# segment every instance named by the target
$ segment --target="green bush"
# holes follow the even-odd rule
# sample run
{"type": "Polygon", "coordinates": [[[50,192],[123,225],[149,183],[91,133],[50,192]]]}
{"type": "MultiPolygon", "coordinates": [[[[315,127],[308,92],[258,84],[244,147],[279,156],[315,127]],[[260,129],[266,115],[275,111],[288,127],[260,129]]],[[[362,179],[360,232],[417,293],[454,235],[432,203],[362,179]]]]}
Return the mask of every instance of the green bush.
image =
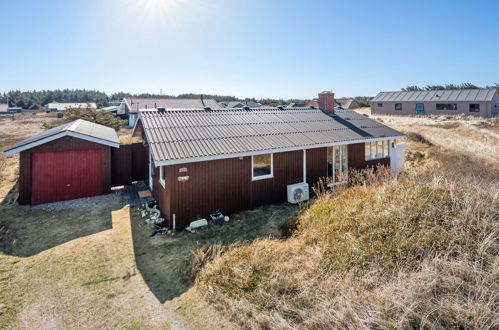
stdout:
{"type": "Polygon", "coordinates": [[[116,130],[118,130],[126,125],[127,121],[115,116],[108,112],[90,109],[71,109],[64,112],[64,116],[66,121],[73,121],[78,119],[82,119],[88,121],[114,128],[116,130]]]}

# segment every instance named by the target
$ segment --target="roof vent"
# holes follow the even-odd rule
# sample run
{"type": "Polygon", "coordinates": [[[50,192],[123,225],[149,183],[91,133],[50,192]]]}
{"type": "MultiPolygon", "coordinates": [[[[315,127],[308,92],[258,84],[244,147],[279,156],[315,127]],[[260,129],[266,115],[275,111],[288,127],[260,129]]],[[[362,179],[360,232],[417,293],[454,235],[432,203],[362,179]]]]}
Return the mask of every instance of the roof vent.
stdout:
{"type": "Polygon", "coordinates": [[[212,111],[212,108],[210,107],[204,107],[204,110],[207,111],[212,111]]]}
{"type": "Polygon", "coordinates": [[[160,113],[165,113],[166,111],[167,110],[163,107],[159,107],[158,109],[157,107],[157,111],[160,113]]]}
{"type": "Polygon", "coordinates": [[[247,111],[251,110],[252,109],[248,106],[244,106],[243,109],[247,111]]]}

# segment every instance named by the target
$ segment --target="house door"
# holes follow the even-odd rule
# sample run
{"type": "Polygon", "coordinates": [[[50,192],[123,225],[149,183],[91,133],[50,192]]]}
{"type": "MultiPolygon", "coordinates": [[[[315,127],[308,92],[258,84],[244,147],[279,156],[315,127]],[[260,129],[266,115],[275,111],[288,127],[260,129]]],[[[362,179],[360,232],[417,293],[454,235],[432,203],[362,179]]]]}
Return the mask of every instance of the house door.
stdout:
{"type": "Polygon", "coordinates": [[[416,114],[423,114],[425,113],[424,108],[424,104],[422,103],[416,103],[416,108],[415,106],[416,114]]]}
{"type": "Polygon", "coordinates": [[[339,146],[327,147],[328,171],[327,176],[331,180],[330,184],[334,184],[345,183],[348,181],[348,149],[347,145],[343,145],[339,146]]]}

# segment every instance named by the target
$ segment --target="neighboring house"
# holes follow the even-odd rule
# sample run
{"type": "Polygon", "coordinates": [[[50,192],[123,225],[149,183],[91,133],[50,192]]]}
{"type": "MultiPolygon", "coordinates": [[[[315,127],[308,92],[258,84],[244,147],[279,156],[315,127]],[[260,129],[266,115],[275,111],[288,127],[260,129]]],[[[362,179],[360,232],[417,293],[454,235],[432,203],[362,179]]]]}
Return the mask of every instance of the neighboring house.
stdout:
{"type": "Polygon", "coordinates": [[[494,87],[489,89],[472,89],[450,90],[417,91],[387,92],[381,92],[370,101],[372,113],[379,114],[409,115],[438,114],[436,115],[462,114],[485,117],[491,117],[496,116],[499,112],[499,94],[494,87]]]}
{"type": "Polygon", "coordinates": [[[254,108],[258,108],[262,106],[262,104],[257,102],[251,101],[231,101],[229,102],[224,102],[224,107],[232,109],[233,108],[242,108],[247,107],[254,108]]]}
{"type": "Polygon", "coordinates": [[[8,109],[8,113],[21,113],[22,111],[22,107],[9,107],[8,109]]]}
{"type": "Polygon", "coordinates": [[[114,105],[112,106],[104,107],[99,110],[112,113],[117,113],[119,106],[114,105]]]}
{"type": "Polygon", "coordinates": [[[8,104],[0,104],[0,113],[6,114],[7,112],[8,114],[8,104]]]}
{"type": "Polygon", "coordinates": [[[300,108],[307,107],[307,103],[291,103],[286,106],[288,108],[300,108]]]}
{"type": "Polygon", "coordinates": [[[70,109],[97,109],[97,107],[96,103],[92,102],[82,103],[67,103],[51,102],[46,105],[46,106],[49,110],[53,112],[69,110],[70,109]]]}
{"type": "Polygon", "coordinates": [[[38,204],[98,195],[111,192],[111,148],[119,148],[119,141],[116,132],[111,128],[79,119],[45,131],[29,138],[11,147],[4,151],[6,156],[20,153],[19,181],[18,185],[19,193],[18,204],[38,204]]]}
{"type": "Polygon", "coordinates": [[[150,109],[165,108],[167,111],[171,109],[202,109],[206,107],[213,108],[218,108],[221,106],[213,99],[205,99],[202,97],[198,99],[167,99],[139,98],[124,98],[119,106],[117,113],[129,121],[129,126],[134,126],[139,110],[144,109],[150,109]]]}
{"type": "Polygon", "coordinates": [[[357,109],[360,107],[357,101],[352,99],[348,99],[341,102],[341,104],[342,108],[347,109],[348,109],[352,110],[357,109]]]}
{"type": "Polygon", "coordinates": [[[320,178],[329,177],[331,185],[345,181],[349,169],[360,169],[380,165],[391,166],[398,170],[403,162],[405,144],[397,144],[398,139],[405,138],[403,134],[369,118],[349,110],[334,110],[334,93],[324,92],[319,94],[320,109],[308,108],[267,108],[203,109],[141,110],[132,134],[143,138],[143,142],[149,151],[149,185],[162,213],[170,227],[184,228],[193,220],[204,218],[216,211],[229,214],[261,205],[285,200],[290,185],[299,184],[310,188],[318,183],[320,178]]]}

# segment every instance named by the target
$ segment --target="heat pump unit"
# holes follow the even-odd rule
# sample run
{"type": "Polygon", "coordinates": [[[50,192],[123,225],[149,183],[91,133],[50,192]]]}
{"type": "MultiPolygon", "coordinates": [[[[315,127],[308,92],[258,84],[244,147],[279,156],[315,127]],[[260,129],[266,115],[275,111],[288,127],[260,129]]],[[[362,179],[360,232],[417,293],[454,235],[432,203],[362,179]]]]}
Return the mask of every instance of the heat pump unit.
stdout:
{"type": "Polygon", "coordinates": [[[287,186],[287,199],[289,203],[295,204],[299,202],[308,200],[309,198],[309,186],[306,182],[302,182],[302,183],[293,184],[287,186]]]}

